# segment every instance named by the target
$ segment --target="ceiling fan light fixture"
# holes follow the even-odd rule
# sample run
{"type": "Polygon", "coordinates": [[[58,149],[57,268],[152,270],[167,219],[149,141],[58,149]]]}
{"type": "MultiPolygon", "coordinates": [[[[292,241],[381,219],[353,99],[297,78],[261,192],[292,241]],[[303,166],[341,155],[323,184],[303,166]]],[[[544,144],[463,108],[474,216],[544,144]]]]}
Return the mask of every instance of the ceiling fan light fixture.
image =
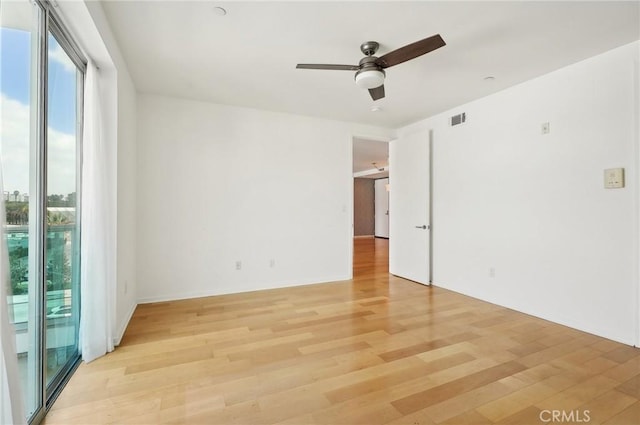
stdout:
{"type": "Polygon", "coordinates": [[[358,71],[355,76],[355,81],[358,86],[365,89],[371,89],[379,87],[384,83],[385,74],[382,70],[373,68],[375,69],[363,69],[358,71]]]}

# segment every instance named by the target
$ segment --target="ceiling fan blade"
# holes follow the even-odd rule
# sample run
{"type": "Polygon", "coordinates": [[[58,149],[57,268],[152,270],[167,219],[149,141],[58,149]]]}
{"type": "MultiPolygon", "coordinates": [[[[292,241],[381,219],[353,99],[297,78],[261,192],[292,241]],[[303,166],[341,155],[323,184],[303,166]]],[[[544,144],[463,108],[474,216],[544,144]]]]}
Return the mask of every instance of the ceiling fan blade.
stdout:
{"type": "Polygon", "coordinates": [[[369,92],[373,100],[375,101],[385,97],[385,93],[384,84],[380,86],[372,89],[369,89],[369,92]]]}
{"type": "Polygon", "coordinates": [[[378,58],[376,62],[381,68],[387,68],[415,58],[442,47],[446,44],[440,35],[435,35],[410,44],[388,53],[378,58]]]}
{"type": "Polygon", "coordinates": [[[356,71],[360,69],[360,67],[355,65],[343,65],[321,64],[297,64],[296,67],[298,69],[304,69],[327,70],[341,70],[356,71]]]}

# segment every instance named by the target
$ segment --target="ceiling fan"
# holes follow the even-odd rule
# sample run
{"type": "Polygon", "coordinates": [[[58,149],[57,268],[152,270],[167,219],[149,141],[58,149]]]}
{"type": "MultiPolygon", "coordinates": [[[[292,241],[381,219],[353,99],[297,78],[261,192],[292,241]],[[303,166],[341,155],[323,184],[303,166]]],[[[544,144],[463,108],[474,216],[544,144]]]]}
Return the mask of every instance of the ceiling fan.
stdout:
{"type": "Polygon", "coordinates": [[[306,64],[297,64],[296,69],[337,70],[341,70],[356,71],[355,76],[355,81],[358,86],[368,89],[371,96],[374,101],[385,97],[384,85],[385,69],[418,57],[444,46],[446,44],[440,35],[437,34],[416,42],[407,45],[390,52],[380,57],[374,56],[379,47],[379,43],[374,41],[368,41],[363,43],[359,48],[366,56],[360,60],[359,65],[306,64]]]}

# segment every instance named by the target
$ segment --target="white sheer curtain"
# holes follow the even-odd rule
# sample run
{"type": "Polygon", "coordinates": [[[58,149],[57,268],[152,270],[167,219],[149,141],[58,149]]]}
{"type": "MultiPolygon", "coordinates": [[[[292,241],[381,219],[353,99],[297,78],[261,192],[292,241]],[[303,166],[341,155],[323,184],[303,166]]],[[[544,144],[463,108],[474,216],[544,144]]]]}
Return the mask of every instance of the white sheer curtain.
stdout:
{"type": "Polygon", "coordinates": [[[110,260],[113,252],[112,229],[113,219],[112,214],[113,208],[108,204],[110,184],[108,177],[106,143],[101,122],[101,111],[99,77],[99,72],[94,63],[89,59],[85,76],[84,99],[83,162],[82,170],[81,233],[81,301],[80,340],[83,361],[89,362],[113,350],[113,312],[115,293],[115,286],[110,260]]]}
{"type": "MultiPolygon", "coordinates": [[[[0,319],[0,342],[1,346],[0,357],[0,424],[9,424],[20,425],[26,423],[25,413],[18,373],[18,366],[15,339],[15,332],[9,318],[8,299],[7,299],[10,275],[7,246],[4,233],[5,215],[4,199],[0,196],[0,319]]],[[[4,193],[2,181],[2,171],[0,166],[0,193],[4,193]]]]}

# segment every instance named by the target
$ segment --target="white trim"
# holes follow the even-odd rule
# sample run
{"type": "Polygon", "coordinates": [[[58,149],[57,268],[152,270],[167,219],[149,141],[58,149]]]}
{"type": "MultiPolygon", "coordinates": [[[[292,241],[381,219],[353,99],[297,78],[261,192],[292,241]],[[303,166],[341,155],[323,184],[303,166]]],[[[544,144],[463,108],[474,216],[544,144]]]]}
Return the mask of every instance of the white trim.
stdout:
{"type": "Polygon", "coordinates": [[[305,281],[293,280],[284,282],[280,282],[275,286],[262,283],[255,283],[244,289],[236,292],[214,290],[208,291],[203,291],[184,293],[178,293],[171,295],[167,295],[156,297],[148,297],[138,299],[138,304],[143,304],[160,302],[175,301],[189,299],[209,297],[223,295],[238,294],[257,291],[272,290],[294,287],[339,282],[352,279],[350,277],[342,275],[341,276],[327,277],[305,281]]]}
{"type": "MultiPolygon", "coordinates": [[[[379,142],[385,142],[387,143],[391,141],[395,136],[394,137],[390,136],[375,136],[359,134],[352,133],[351,136],[351,140],[352,142],[354,138],[361,139],[368,141],[379,142]]],[[[395,133],[395,129],[389,129],[392,131],[395,133]]]]}
{"type": "Polygon", "coordinates": [[[353,239],[355,231],[355,217],[354,204],[355,200],[354,187],[354,182],[352,174],[353,170],[353,142],[354,136],[349,133],[347,143],[345,143],[347,151],[346,155],[348,159],[347,163],[347,167],[345,175],[345,183],[348,193],[344,209],[347,214],[347,225],[348,227],[346,232],[347,254],[347,268],[346,273],[347,279],[353,279],[353,239]]]}
{"type": "Polygon", "coordinates": [[[133,303],[131,306],[130,310],[122,324],[121,328],[116,330],[113,341],[114,346],[119,346],[126,330],[138,305],[139,304],[133,303]]]}
{"type": "Polygon", "coordinates": [[[633,190],[633,204],[635,215],[633,234],[633,256],[636,260],[633,276],[635,292],[635,314],[636,318],[635,329],[635,338],[634,345],[640,348],[640,184],[638,183],[640,175],[640,76],[640,63],[637,58],[633,64],[633,72],[632,76],[634,91],[634,117],[632,118],[634,121],[634,173],[635,177],[630,184],[633,190]]]}
{"type": "Polygon", "coordinates": [[[441,288],[459,294],[487,303],[507,308],[515,311],[519,313],[529,315],[549,322],[555,324],[565,326],[569,328],[594,335],[598,337],[607,339],[627,345],[633,345],[633,343],[629,338],[629,334],[625,335],[618,333],[612,333],[610,329],[604,328],[597,326],[586,326],[579,320],[577,320],[569,315],[562,314],[558,315],[554,313],[552,317],[535,309],[530,308],[526,305],[526,301],[517,305],[510,303],[505,303],[494,298],[487,298],[479,291],[471,291],[456,289],[450,289],[446,286],[440,285],[432,285],[435,287],[441,288]]]}
{"type": "MultiPolygon", "coordinates": [[[[358,172],[353,173],[353,177],[355,178],[368,176],[378,174],[388,173],[390,167],[386,166],[385,167],[381,167],[381,169],[375,168],[358,172]]],[[[379,177],[381,178],[385,178],[386,176],[384,177],[379,177]]]]}

